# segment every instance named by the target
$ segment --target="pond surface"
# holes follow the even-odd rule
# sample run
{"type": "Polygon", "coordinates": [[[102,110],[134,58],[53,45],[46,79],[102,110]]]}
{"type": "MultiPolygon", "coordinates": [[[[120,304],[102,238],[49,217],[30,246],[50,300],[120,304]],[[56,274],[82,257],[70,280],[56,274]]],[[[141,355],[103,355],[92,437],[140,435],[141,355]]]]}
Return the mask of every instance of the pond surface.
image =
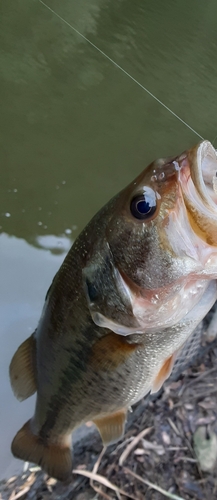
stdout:
{"type": "Polygon", "coordinates": [[[0,410],[1,431],[0,478],[6,477],[22,469],[22,462],[14,460],[10,453],[10,442],[16,431],[32,414],[34,403],[33,398],[21,404],[13,397],[8,378],[8,364],[17,347],[36,327],[46,291],[69,246],[93,214],[113,195],[133,178],[154,158],[176,154],[198,142],[201,136],[217,144],[217,33],[216,29],[217,1],[179,0],[133,0],[46,0],[46,5],[39,0],[17,0],[13,5],[7,0],[1,0],[0,13],[0,89],[1,103],[0,126],[0,169],[1,173],[0,194],[0,282],[1,315],[0,340],[1,405],[0,410]]]}

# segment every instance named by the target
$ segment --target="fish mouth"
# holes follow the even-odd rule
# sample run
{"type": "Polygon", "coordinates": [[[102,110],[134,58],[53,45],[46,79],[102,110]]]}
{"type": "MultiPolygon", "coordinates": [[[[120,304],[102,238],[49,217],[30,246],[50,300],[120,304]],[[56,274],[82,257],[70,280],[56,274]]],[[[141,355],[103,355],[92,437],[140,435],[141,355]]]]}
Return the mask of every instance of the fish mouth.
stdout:
{"type": "Polygon", "coordinates": [[[179,164],[180,181],[184,199],[191,225],[196,233],[205,241],[209,244],[217,246],[217,152],[209,141],[204,141],[176,159],[179,164]]]}
{"type": "Polygon", "coordinates": [[[192,159],[192,176],[196,185],[198,191],[205,204],[208,204],[209,208],[213,207],[216,212],[217,206],[217,152],[209,141],[204,141],[200,143],[195,152],[192,159]]]}

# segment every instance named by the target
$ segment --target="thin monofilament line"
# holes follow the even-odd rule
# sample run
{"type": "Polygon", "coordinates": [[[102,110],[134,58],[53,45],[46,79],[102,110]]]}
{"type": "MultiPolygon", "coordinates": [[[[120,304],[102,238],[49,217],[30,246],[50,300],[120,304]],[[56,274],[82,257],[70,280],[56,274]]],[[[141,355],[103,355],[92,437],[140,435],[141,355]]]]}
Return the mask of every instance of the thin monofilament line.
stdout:
{"type": "Polygon", "coordinates": [[[111,58],[103,51],[92,42],[86,37],[82,34],[73,26],[50,7],[41,0],[38,1],[42,4],[56,16],[87,42],[99,52],[126,75],[140,87],[147,93],[156,101],[175,117],[189,129],[199,137],[203,140],[205,139],[186,122],[166,105],[152,93],[138,81],[111,58]]]}

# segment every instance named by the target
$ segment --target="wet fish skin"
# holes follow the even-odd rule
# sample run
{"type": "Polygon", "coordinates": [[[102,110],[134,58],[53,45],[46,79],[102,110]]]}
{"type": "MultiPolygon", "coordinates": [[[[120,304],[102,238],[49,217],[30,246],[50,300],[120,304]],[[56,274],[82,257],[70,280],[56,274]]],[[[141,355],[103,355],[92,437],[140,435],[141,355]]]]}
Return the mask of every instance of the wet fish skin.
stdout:
{"type": "Polygon", "coordinates": [[[204,210],[208,243],[189,218],[193,203],[185,189],[186,181],[181,171],[194,168],[193,174],[196,192],[197,180],[197,166],[195,159],[200,145],[179,157],[155,161],[126,188],[101,209],[82,232],[67,255],[48,292],[39,325],[33,335],[18,350],[11,362],[10,371],[12,386],[17,397],[23,400],[37,390],[35,415],[16,435],[12,444],[12,451],[15,456],[38,463],[51,475],[63,480],[69,476],[72,468],[71,453],[71,432],[81,424],[89,420],[95,421],[106,443],[122,436],[127,409],[151,390],[156,392],[169,375],[178,352],[193,330],[212,306],[217,297],[217,248],[212,242],[213,223],[217,231],[217,214],[204,210]],[[152,218],[146,221],[135,219],[130,210],[130,201],[143,191],[146,185],[156,193],[157,208],[152,218]]]}

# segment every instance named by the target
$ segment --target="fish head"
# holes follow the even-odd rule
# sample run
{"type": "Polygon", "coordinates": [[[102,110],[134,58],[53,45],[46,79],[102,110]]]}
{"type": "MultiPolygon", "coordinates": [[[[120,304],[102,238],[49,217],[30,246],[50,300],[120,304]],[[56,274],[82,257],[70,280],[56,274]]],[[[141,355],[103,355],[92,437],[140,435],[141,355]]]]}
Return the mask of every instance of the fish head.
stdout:
{"type": "Polygon", "coordinates": [[[152,163],[114,199],[110,216],[105,226],[103,245],[104,250],[97,250],[84,271],[85,287],[91,314],[94,322],[100,326],[108,327],[115,332],[124,335],[154,331],[176,324],[182,320],[202,297],[210,281],[217,278],[217,190],[216,185],[217,157],[216,152],[210,142],[204,141],[198,145],[176,157],[156,160],[152,163]]]}

